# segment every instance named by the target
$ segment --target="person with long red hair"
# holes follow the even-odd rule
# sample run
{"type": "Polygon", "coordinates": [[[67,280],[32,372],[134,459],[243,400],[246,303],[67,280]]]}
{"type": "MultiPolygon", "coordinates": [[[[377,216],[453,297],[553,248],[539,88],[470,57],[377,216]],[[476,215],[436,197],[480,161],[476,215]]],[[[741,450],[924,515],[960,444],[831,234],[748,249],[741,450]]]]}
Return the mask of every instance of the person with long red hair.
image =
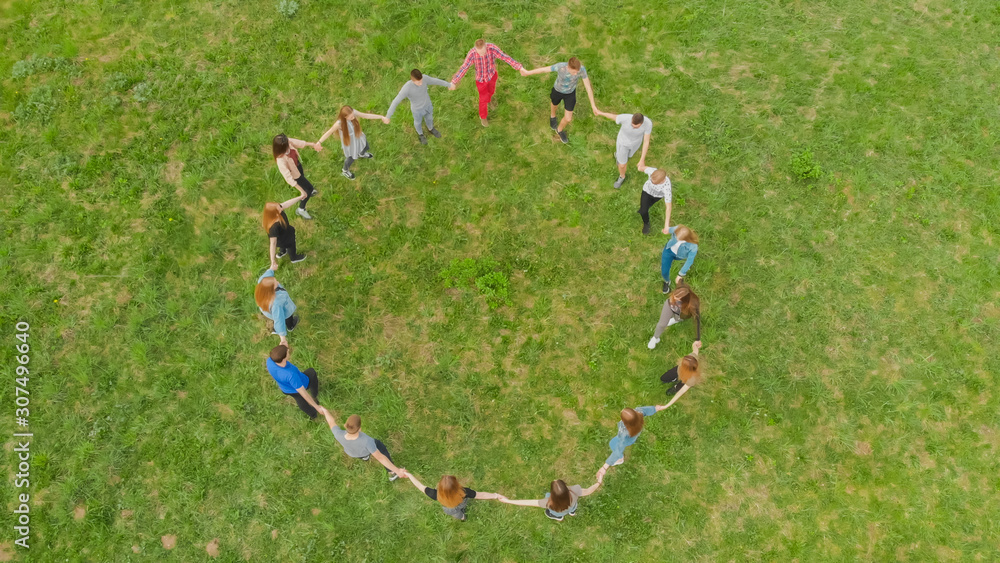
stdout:
{"type": "Polygon", "coordinates": [[[260,311],[265,317],[273,322],[273,333],[279,336],[281,345],[288,346],[287,332],[292,331],[298,323],[299,318],[296,314],[296,307],[285,288],[278,281],[275,276],[274,270],[268,269],[259,277],[254,293],[255,301],[260,311]]]}
{"type": "Polygon", "coordinates": [[[501,500],[506,497],[495,493],[478,492],[472,489],[461,486],[457,478],[451,475],[445,475],[439,481],[436,489],[424,486],[415,475],[409,472],[409,479],[413,485],[431,499],[440,503],[445,513],[461,521],[467,520],[465,512],[468,500],[472,499],[481,500],[501,500]]]}
{"type": "Polygon", "coordinates": [[[668,395],[674,395],[672,399],[663,407],[656,406],[656,410],[662,410],[671,406],[692,387],[698,385],[701,381],[702,376],[699,358],[699,352],[702,344],[699,340],[692,344],[692,353],[682,358],[677,365],[663,374],[660,378],[662,383],[675,383],[667,392],[668,395]]]}
{"type": "Polygon", "coordinates": [[[391,121],[384,115],[363,113],[345,105],[340,110],[336,121],[331,128],[324,133],[316,144],[318,150],[322,150],[322,143],[328,138],[336,133],[340,139],[345,159],[342,171],[343,176],[352,180],[357,178],[349,169],[357,159],[369,159],[375,157],[370,151],[368,142],[361,125],[359,118],[374,120],[380,120],[387,125],[391,121]]]}
{"type": "Polygon", "coordinates": [[[269,202],[265,204],[262,216],[262,225],[269,238],[269,248],[270,270],[278,270],[277,260],[290,253],[291,262],[295,263],[300,262],[306,258],[306,254],[298,254],[296,248],[295,229],[290,224],[284,211],[299,202],[303,196],[301,195],[281,203],[269,202]]]}

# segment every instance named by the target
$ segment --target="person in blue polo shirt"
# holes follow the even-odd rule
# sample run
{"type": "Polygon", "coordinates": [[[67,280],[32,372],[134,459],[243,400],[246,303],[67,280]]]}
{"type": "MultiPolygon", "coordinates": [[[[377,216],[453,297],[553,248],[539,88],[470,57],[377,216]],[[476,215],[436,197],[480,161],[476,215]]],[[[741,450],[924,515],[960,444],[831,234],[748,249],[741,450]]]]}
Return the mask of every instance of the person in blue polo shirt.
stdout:
{"type": "Polygon", "coordinates": [[[317,411],[320,407],[317,399],[318,391],[318,381],[316,371],[312,368],[301,371],[289,361],[291,349],[283,344],[273,348],[265,361],[266,368],[283,393],[294,398],[299,408],[312,419],[316,419],[317,411]]]}

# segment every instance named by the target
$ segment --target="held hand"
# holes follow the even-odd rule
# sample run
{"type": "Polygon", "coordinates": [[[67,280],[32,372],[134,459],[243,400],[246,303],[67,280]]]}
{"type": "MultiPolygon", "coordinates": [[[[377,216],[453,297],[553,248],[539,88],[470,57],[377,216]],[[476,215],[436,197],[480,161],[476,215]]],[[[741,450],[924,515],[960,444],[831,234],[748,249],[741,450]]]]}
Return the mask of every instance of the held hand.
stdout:
{"type": "Polygon", "coordinates": [[[316,152],[320,152],[324,149],[323,148],[320,142],[317,142],[313,144],[313,146],[316,152]]]}
{"type": "Polygon", "coordinates": [[[682,282],[683,278],[682,276],[678,275],[675,280],[676,285],[677,284],[679,284],[682,282]]]}
{"type": "Polygon", "coordinates": [[[639,164],[638,162],[638,167],[640,171],[644,170],[646,166],[644,160],[640,160],[639,164]]]}
{"type": "Polygon", "coordinates": [[[699,340],[693,343],[692,348],[693,352],[698,353],[700,350],[702,346],[702,342],[699,340]]]}
{"type": "Polygon", "coordinates": [[[503,495],[498,493],[497,496],[496,500],[498,500],[502,502],[509,500],[506,496],[503,495]]]}
{"type": "Polygon", "coordinates": [[[454,83],[450,83],[448,87],[448,90],[454,91],[457,88],[455,84],[454,83]]]}
{"type": "Polygon", "coordinates": [[[662,233],[668,235],[670,234],[668,226],[665,226],[662,231],[662,233]]]}
{"type": "Polygon", "coordinates": [[[519,69],[520,74],[525,77],[529,75],[528,71],[522,67],[523,68],[519,69]]]}
{"type": "Polygon", "coordinates": [[[390,119],[387,117],[383,116],[381,119],[384,124],[388,124],[390,123],[390,119]]]}
{"type": "Polygon", "coordinates": [[[288,347],[288,342],[286,337],[281,335],[279,344],[288,347]]]}
{"type": "Polygon", "coordinates": [[[278,264],[276,261],[272,260],[270,267],[271,270],[276,271],[278,268],[278,264]]]}
{"type": "Polygon", "coordinates": [[[644,167],[642,163],[639,163],[637,166],[637,167],[640,172],[644,172],[644,167]]]}
{"type": "Polygon", "coordinates": [[[405,468],[399,467],[397,472],[395,473],[400,477],[407,478],[407,480],[410,476],[408,472],[407,472],[405,468]]]}

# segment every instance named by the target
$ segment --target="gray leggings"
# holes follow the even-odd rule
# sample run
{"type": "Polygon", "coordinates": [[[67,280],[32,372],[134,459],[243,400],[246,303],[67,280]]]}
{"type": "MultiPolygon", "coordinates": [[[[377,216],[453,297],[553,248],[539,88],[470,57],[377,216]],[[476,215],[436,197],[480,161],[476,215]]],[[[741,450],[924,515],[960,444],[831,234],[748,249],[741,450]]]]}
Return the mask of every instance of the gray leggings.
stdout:
{"type": "MultiPolygon", "coordinates": [[[[348,156],[345,159],[343,167],[343,170],[348,171],[353,163],[354,163],[356,159],[348,156]]],[[[363,155],[369,153],[369,146],[366,141],[366,144],[361,154],[363,155]]]]}
{"type": "Polygon", "coordinates": [[[421,112],[413,112],[414,126],[418,134],[419,135],[423,135],[422,122],[426,125],[427,130],[430,131],[434,129],[433,114],[433,108],[432,106],[421,112]]]}
{"type": "Polygon", "coordinates": [[[679,314],[675,314],[670,307],[669,298],[664,303],[658,323],[655,328],[654,333],[654,338],[659,338],[668,325],[669,319],[675,319],[675,322],[680,322],[681,318],[679,314]]]}

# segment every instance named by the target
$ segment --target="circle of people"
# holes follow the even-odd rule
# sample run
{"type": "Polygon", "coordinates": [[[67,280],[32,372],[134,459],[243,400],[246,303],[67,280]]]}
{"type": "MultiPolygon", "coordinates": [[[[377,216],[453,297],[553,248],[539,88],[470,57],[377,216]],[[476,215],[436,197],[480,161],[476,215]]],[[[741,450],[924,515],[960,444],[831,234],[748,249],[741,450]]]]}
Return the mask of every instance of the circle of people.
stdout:
{"type": "Polygon", "coordinates": [[[261,224],[268,236],[270,267],[258,278],[254,297],[261,313],[274,324],[272,333],[280,339],[263,363],[283,394],[293,397],[301,411],[314,420],[321,413],[348,456],[366,461],[373,457],[386,469],[390,482],[402,477],[441,505],[445,513],[464,522],[468,500],[496,500],[508,504],[543,508],[550,519],[561,521],[566,515],[575,516],[579,499],[598,490],[608,469],[625,462],[625,449],[636,441],[643,430],[645,418],[669,407],[700,381],[700,300],[684,280],[698,252],[698,237],[687,225],[671,225],[672,196],[670,180],[663,170],[645,166],[653,122],[641,112],[614,114],[598,110],[587,70],[576,57],[530,71],[493,44],[479,38],[450,82],[423,74],[415,68],[384,115],[364,113],[346,105],[340,109],[336,122],[314,143],[279,135],[273,137],[272,148],[277,167],[285,181],[301,194],[282,203],[266,202],[261,224]],[[413,122],[420,144],[427,145],[424,129],[435,138],[442,138],[435,126],[428,86],[441,86],[453,91],[470,68],[474,68],[481,124],[487,128],[489,111],[496,108],[497,60],[504,61],[523,76],[553,72],[557,76],[550,94],[550,125],[564,144],[570,141],[566,130],[573,118],[578,83],[582,78],[594,115],[608,118],[620,125],[615,152],[618,174],[612,185],[617,190],[625,183],[627,162],[642,148],[637,168],[649,176],[641,191],[639,214],[643,221],[642,233],[650,234],[649,209],[659,200],[665,201],[664,234],[670,234],[661,257],[662,293],[668,295],[647,348],[654,349],[666,327],[694,317],[697,334],[690,353],[660,377],[662,383],[673,384],[666,393],[673,396],[667,404],[622,409],[616,435],[609,442],[611,453],[595,475],[596,482],[589,487],[569,486],[561,479],[552,480],[549,491],[540,499],[520,500],[464,487],[454,475],[444,475],[433,489],[424,485],[415,474],[395,465],[385,444],[361,431],[361,417],[352,413],[340,427],[334,413],[319,404],[317,372],[312,368],[301,370],[292,363],[288,335],[300,321],[297,309],[286,288],[275,278],[280,259],[287,255],[293,264],[306,259],[306,254],[297,252],[295,230],[284,211],[297,205],[296,213],[305,220],[313,219],[306,209],[308,201],[318,194],[305,175],[299,151],[307,146],[320,153],[327,138],[337,135],[344,155],[342,175],[351,181],[356,177],[350,168],[357,160],[374,158],[360,120],[380,120],[387,125],[403,99],[409,100],[413,122]],[[683,262],[671,289],[671,267],[674,261],[683,262]],[[564,105],[564,117],[557,121],[557,105],[564,105]]]}

